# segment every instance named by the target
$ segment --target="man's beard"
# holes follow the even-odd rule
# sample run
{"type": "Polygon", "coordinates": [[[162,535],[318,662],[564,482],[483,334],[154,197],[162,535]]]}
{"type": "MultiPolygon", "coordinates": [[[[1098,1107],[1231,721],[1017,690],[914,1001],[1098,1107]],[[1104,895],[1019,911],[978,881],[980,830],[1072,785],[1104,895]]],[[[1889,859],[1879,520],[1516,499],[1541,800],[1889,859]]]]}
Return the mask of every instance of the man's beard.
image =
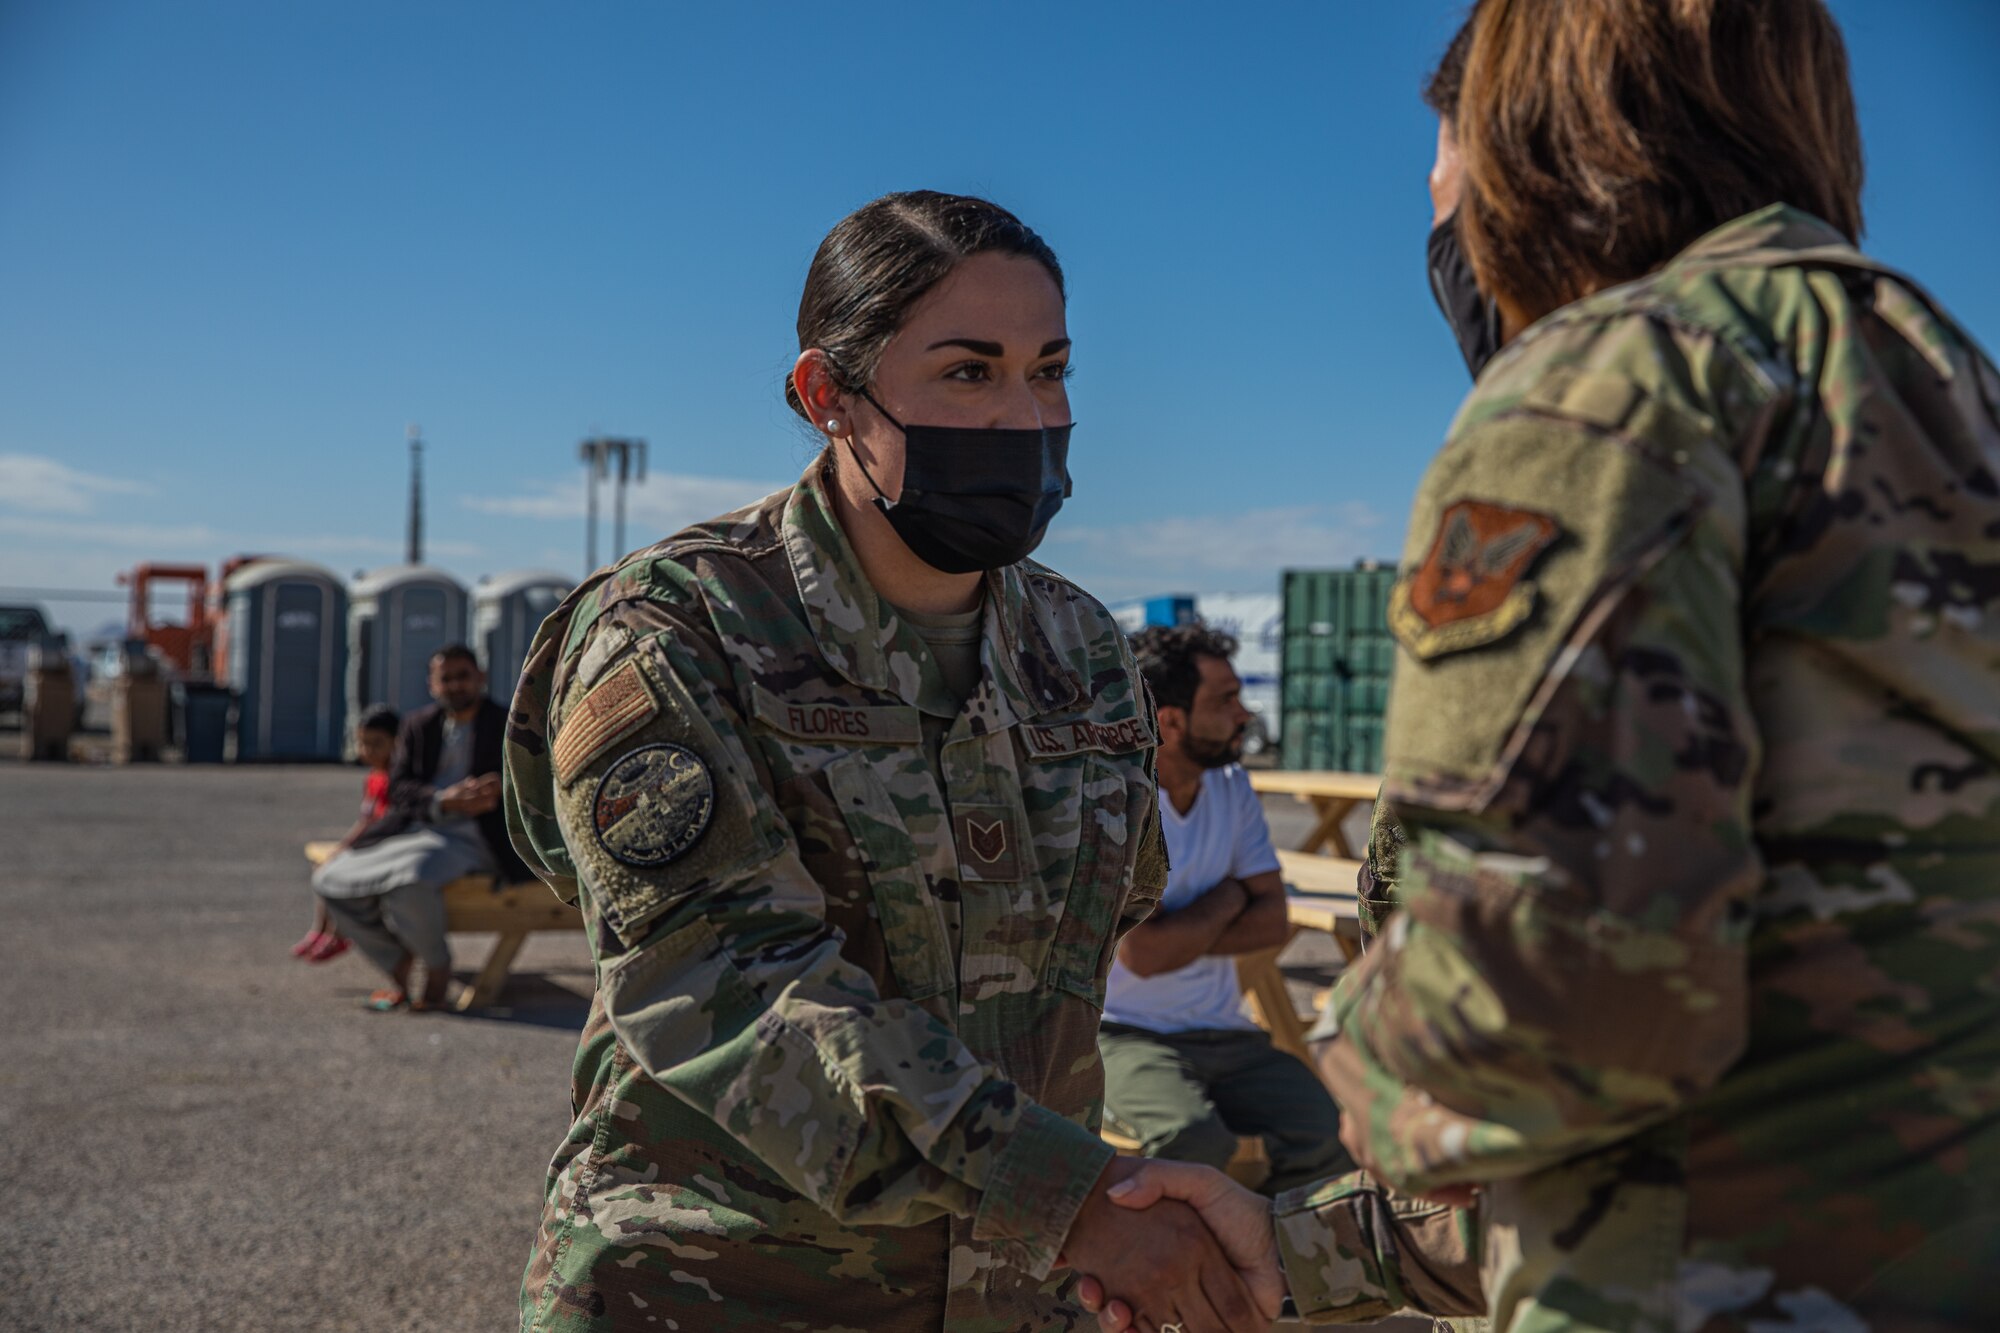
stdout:
{"type": "Polygon", "coordinates": [[[1241,756],[1243,733],[1239,732],[1227,740],[1213,740],[1199,739],[1191,735],[1183,735],[1182,750],[1185,757],[1203,769],[1215,769],[1237,762],[1241,756]]]}

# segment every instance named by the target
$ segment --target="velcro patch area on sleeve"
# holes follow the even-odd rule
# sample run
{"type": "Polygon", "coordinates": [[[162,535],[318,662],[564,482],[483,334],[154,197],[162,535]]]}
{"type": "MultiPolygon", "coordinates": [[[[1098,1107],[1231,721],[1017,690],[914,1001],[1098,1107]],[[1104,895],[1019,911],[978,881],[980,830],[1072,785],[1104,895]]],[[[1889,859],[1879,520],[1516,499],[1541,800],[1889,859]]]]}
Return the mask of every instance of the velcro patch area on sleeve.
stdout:
{"type": "Polygon", "coordinates": [[[565,714],[552,751],[558,783],[568,785],[594,758],[650,721],[659,711],[659,704],[636,658],[629,658],[585,694],[565,714]]]}

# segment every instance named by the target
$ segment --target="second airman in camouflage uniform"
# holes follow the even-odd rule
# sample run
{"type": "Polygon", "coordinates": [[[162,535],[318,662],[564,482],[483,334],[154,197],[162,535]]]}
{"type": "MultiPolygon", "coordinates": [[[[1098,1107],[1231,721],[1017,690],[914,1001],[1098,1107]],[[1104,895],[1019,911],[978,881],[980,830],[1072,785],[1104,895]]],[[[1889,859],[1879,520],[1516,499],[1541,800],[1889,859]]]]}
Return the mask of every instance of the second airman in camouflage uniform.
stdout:
{"type": "MultiPolygon", "coordinates": [[[[1419,492],[1390,621],[1402,648],[1387,726],[1385,793],[1404,829],[1384,933],[1338,989],[1321,1064],[1378,1175],[1409,1192],[1476,1186],[1479,1257],[1495,1326],[1513,1333],[1986,1333],[2000,1321],[2000,778],[2000,374],[1963,329],[1908,277],[1859,252],[1861,151],[1843,44],[1821,0],[1480,0],[1465,34],[1463,78],[1432,181],[1463,158],[1455,235],[1514,341],[1484,371],[1419,492]]],[[[1366,1265],[1299,1197],[1277,1232],[1294,1297],[1308,1315],[1333,1315],[1366,1265]]]]}
{"type": "MultiPolygon", "coordinates": [[[[1404,651],[1389,719],[1387,793],[1406,827],[1396,913],[1335,997],[1339,1036],[1320,1056],[1345,1112],[1360,1116],[1378,1173],[1406,1191],[1477,1182],[1486,1289],[1498,1328],[1698,1333],[1990,1329],[2000,1311],[2000,765],[2000,373],[1910,280],[1863,257],[1818,219],[1776,206],[1714,231],[1653,277],[1582,301],[1537,325],[1486,372],[1419,496],[1395,623],[1404,651]]],[[[1281,1200],[1279,1236],[1294,1297],[1309,1316],[1346,1306],[1364,1265],[1311,1216],[1331,1194],[1281,1200]]]]}

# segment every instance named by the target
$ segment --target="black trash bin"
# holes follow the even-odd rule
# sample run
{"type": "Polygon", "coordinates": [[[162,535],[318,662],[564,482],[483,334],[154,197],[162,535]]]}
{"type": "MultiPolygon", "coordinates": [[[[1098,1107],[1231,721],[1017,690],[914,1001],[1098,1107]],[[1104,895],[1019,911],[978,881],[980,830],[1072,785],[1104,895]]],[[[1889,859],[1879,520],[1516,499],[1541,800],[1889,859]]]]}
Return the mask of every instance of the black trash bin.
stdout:
{"type": "Polygon", "coordinates": [[[224,761],[232,694],[228,688],[210,684],[186,683],[177,687],[176,712],[185,760],[189,763],[220,763],[224,761]]]}

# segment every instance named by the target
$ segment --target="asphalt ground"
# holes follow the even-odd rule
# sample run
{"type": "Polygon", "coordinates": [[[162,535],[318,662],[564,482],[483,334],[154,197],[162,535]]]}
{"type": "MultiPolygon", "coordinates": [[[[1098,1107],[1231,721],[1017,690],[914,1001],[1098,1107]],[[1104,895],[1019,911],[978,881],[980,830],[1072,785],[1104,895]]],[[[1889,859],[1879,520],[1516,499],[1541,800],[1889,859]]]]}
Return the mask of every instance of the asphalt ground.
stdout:
{"type": "MultiPolygon", "coordinates": [[[[515,1292],[536,1222],[546,1162],[567,1126],[569,1063],[592,983],[583,939],[535,934],[521,954],[502,1007],[479,1014],[373,1014],[362,1007],[377,979],[353,953],[322,967],[299,963],[286,950],[309,923],[303,841],[341,833],[359,798],[357,768],[30,765],[0,760],[0,1160],[0,1323],[6,1330],[499,1330],[515,1326],[515,1292]]],[[[1302,1004],[1328,981],[1332,943],[1305,936],[1285,961],[1302,1004]]],[[[1274,803],[1272,829],[1281,846],[1305,831],[1302,809],[1274,803]]],[[[461,983],[477,968],[490,936],[453,941],[461,983]]]]}
{"type": "MultiPolygon", "coordinates": [[[[531,936],[506,1010],[479,1017],[369,1013],[361,1006],[376,980],[353,954],[319,968],[287,954],[310,920],[302,842],[341,833],[358,801],[360,772],[347,768],[106,768],[0,763],[0,1011],[0,1305],[0,1327],[42,1330],[500,1330],[513,1324],[514,1294],[535,1225],[546,1162],[568,1123],[568,1064],[587,1006],[591,972],[582,938],[531,936]]],[[[463,969],[485,941],[455,941],[463,969]]]]}

